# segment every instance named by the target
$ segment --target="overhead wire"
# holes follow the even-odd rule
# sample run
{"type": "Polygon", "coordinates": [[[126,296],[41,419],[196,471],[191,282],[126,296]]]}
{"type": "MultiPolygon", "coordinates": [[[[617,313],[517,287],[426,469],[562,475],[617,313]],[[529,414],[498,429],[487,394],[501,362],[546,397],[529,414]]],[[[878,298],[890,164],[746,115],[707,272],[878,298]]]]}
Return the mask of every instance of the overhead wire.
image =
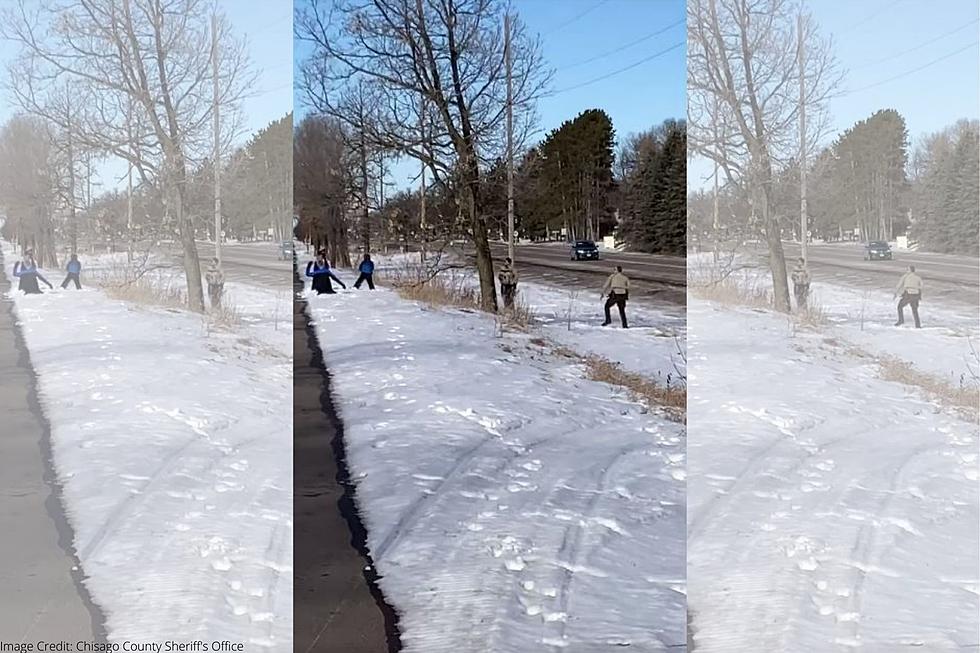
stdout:
{"type": "Polygon", "coordinates": [[[622,73],[630,70],[679,48],[685,46],[686,40],[675,44],[665,49],[648,56],[627,66],[604,74],[584,82],[583,82],[557,90],[547,94],[548,97],[574,90],[605,80],[622,73]]]}
{"type": "Polygon", "coordinates": [[[868,85],[846,91],[840,94],[840,96],[845,96],[871,89],[892,82],[925,69],[952,57],[978,45],[979,41],[975,41],[917,67],[899,74],[868,85]]]}
{"type": "Polygon", "coordinates": [[[599,0],[590,7],[541,35],[546,36],[555,33],[579,20],[593,11],[606,4],[609,0],[599,0]]]}
{"type": "Polygon", "coordinates": [[[584,60],[561,67],[559,70],[567,70],[585,65],[612,55],[644,42],[677,26],[686,23],[686,18],[682,18],[656,31],[611,50],[607,51],[584,60]]]}

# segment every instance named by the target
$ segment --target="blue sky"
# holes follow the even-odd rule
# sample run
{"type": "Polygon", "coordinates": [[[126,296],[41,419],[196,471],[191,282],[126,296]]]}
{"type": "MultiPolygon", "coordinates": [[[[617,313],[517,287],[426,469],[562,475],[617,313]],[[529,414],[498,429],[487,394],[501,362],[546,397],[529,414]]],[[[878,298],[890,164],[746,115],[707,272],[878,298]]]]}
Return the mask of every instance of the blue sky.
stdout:
{"type": "MultiPolygon", "coordinates": [[[[555,71],[552,85],[555,95],[539,102],[539,137],[585,110],[593,108],[603,109],[611,116],[618,139],[654,126],[669,118],[684,118],[686,113],[686,88],[685,1],[679,0],[512,0],[514,12],[525,22],[529,32],[541,35],[544,58],[555,71]],[[571,90],[566,89],[609,75],[606,79],[571,90]],[[639,62],[673,46],[677,47],[644,63],[639,62]],[[624,48],[620,52],[596,58],[618,48],[624,48]],[[619,74],[609,74],[636,65],[619,74]]],[[[391,180],[402,186],[415,173],[416,163],[397,166],[391,180]]],[[[297,96],[297,116],[305,112],[297,96]]],[[[301,58],[306,54],[298,48],[296,57],[301,58]]]]}
{"type": "MultiPolygon", "coordinates": [[[[292,3],[288,0],[219,0],[219,4],[228,16],[236,33],[245,37],[253,66],[259,75],[258,82],[243,105],[245,134],[239,138],[241,142],[273,120],[280,118],[292,109],[292,3]]],[[[99,171],[100,183],[104,188],[121,185],[127,166],[121,160],[105,160],[99,171]]],[[[0,122],[4,121],[16,112],[7,95],[0,95],[0,122]]],[[[17,52],[9,42],[0,41],[0,65],[5,65],[17,52]]]]}
{"type": "MultiPolygon", "coordinates": [[[[810,0],[808,6],[824,35],[833,37],[835,55],[846,73],[842,89],[846,94],[830,103],[834,133],[826,139],[831,142],[836,134],[880,109],[893,108],[904,116],[912,145],[922,135],[939,130],[961,118],[977,118],[980,110],[980,51],[976,45],[980,31],[980,8],[975,0],[863,0],[859,2],[840,0],[810,0]],[[915,70],[958,50],[957,54],[917,71],[915,70]]],[[[689,169],[689,187],[705,187],[713,166],[703,161],[693,162],[689,169]]]]}

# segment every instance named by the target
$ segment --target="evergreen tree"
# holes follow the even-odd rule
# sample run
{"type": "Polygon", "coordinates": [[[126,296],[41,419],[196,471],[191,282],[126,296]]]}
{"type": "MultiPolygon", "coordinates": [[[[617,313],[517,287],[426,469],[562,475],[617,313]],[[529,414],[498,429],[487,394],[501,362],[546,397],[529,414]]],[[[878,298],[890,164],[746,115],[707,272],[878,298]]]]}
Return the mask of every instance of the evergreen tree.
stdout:
{"type": "Polygon", "coordinates": [[[618,235],[630,249],[651,253],[683,254],[686,248],[686,159],[686,129],[683,122],[668,121],[664,126],[664,137],[662,142],[647,143],[647,147],[640,153],[631,177],[627,181],[628,186],[618,235]]]}

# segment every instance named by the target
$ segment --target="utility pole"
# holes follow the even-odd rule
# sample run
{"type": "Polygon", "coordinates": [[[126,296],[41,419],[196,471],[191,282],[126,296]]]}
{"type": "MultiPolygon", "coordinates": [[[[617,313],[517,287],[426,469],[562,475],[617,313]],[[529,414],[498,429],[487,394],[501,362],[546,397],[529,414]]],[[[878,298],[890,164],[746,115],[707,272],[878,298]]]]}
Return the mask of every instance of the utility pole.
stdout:
{"type": "Polygon", "coordinates": [[[364,100],[363,87],[359,87],[358,119],[359,143],[358,149],[359,153],[359,162],[360,180],[359,195],[362,232],[363,254],[371,254],[370,211],[368,197],[369,177],[367,143],[366,139],[367,119],[364,112],[364,100]]]}
{"type": "MultiPolygon", "coordinates": [[[[712,233],[712,243],[713,261],[717,263],[719,255],[718,249],[719,229],[719,202],[718,193],[719,189],[718,182],[719,166],[716,160],[714,162],[713,187],[713,210],[712,233]]],[[[719,106],[717,95],[714,95],[714,106],[715,110],[712,122],[713,135],[717,147],[719,142],[718,136],[719,106]]]]}
{"type": "MultiPolygon", "coordinates": [[[[426,252],[426,164],[423,160],[421,164],[420,214],[420,229],[422,237],[420,249],[420,261],[424,264],[426,252]]],[[[420,129],[423,151],[426,143],[425,99],[423,95],[420,104],[420,129]]]]}
{"type": "Polygon", "coordinates": [[[806,264],[807,259],[808,237],[807,203],[806,182],[806,128],[805,105],[804,74],[804,32],[802,4],[798,16],[798,39],[799,90],[800,140],[800,181],[801,197],[800,201],[801,221],[801,256],[806,264]]]}
{"type": "Polygon", "coordinates": [[[222,259],[221,254],[221,242],[222,228],[220,182],[220,127],[219,104],[218,51],[217,15],[215,11],[212,15],[212,61],[213,83],[213,130],[214,146],[213,157],[214,179],[214,219],[215,241],[215,256],[220,264],[222,259]]]}
{"type": "Polygon", "coordinates": [[[68,120],[67,139],[68,168],[69,176],[69,208],[71,224],[70,231],[70,246],[72,254],[77,254],[77,227],[75,177],[75,163],[72,139],[72,134],[74,125],[72,112],[71,97],[70,80],[66,82],[66,96],[68,120]]]}
{"type": "Polygon", "coordinates": [[[388,243],[387,230],[385,222],[385,173],[385,153],[380,150],[378,158],[379,190],[379,216],[382,242],[381,247],[384,254],[388,254],[388,243]]]}
{"type": "Polygon", "coordinates": [[[508,227],[508,255],[513,263],[515,258],[514,249],[514,207],[513,184],[513,104],[512,81],[511,39],[510,17],[509,12],[504,16],[505,26],[505,56],[507,83],[507,205],[508,227]]]}
{"type": "MultiPolygon", "coordinates": [[[[128,160],[127,179],[127,261],[131,264],[133,257],[133,190],[132,175],[133,169],[132,158],[128,160]]],[[[133,142],[132,123],[132,100],[129,98],[127,106],[127,135],[128,147],[132,148],[133,155],[136,149],[133,142]]]]}

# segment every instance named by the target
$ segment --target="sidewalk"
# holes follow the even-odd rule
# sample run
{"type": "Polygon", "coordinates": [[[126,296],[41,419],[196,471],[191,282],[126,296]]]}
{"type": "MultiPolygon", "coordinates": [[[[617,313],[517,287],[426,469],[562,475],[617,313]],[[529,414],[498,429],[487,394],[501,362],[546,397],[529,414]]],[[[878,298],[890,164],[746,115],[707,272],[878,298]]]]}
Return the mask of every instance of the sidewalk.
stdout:
{"type": "MultiPolygon", "coordinates": [[[[82,575],[73,549],[73,534],[64,516],[59,487],[55,483],[50,457],[49,429],[37,401],[34,375],[23,339],[16,329],[12,302],[5,297],[11,288],[4,274],[0,273],[0,292],[3,296],[0,312],[0,414],[4,415],[0,441],[0,557],[0,641],[9,642],[47,640],[104,641],[103,618],[98,608],[93,605],[81,582],[82,575]]],[[[0,264],[6,264],[0,254],[0,264]]]]}
{"type": "Polygon", "coordinates": [[[375,585],[373,568],[365,570],[370,563],[363,551],[365,535],[344,478],[346,470],[338,470],[337,453],[342,454],[343,443],[338,433],[327,389],[327,377],[311,326],[306,322],[305,301],[297,298],[294,302],[294,566],[294,650],[300,652],[384,653],[398,650],[395,618],[375,585]]]}

